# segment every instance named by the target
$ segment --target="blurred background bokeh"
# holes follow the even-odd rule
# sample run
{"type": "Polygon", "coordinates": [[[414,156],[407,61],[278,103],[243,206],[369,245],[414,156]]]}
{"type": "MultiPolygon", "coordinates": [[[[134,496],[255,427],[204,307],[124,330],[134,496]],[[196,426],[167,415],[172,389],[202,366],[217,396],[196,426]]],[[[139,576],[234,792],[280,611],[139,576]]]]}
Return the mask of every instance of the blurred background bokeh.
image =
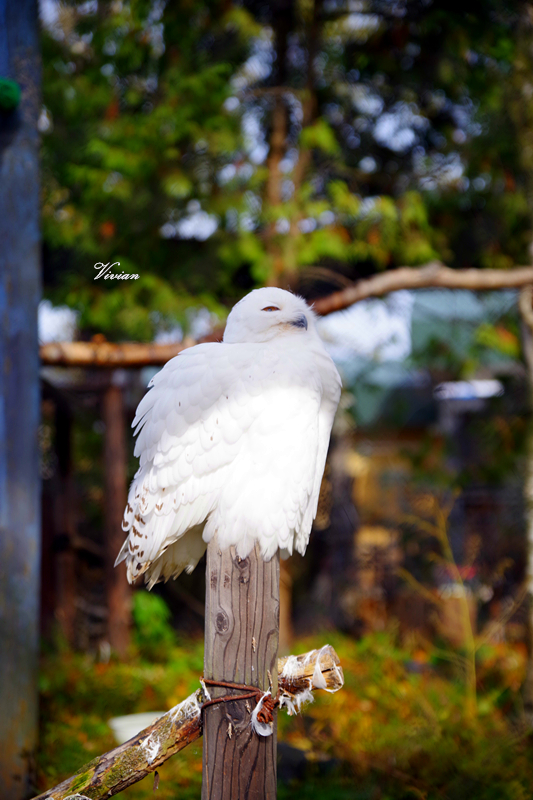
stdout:
{"type": "MultiPolygon", "coordinates": [[[[41,698],[37,787],[43,791],[113,745],[109,717],[167,709],[195,689],[202,669],[205,566],[151,591],[127,586],[123,569],[113,570],[127,486],[136,468],[130,422],[158,362],[157,347],[186,345],[220,333],[230,306],[255,286],[279,284],[315,302],[377,273],[441,262],[450,267],[511,270],[530,263],[533,238],[533,6],[530,2],[423,0],[89,0],[80,3],[40,0],[43,79],[40,119],[44,298],[38,315],[41,344],[87,342],[95,357],[86,365],[48,348],[42,371],[41,475],[42,479],[41,698]],[[155,343],[141,363],[101,367],[96,356],[108,343],[155,343]],[[95,264],[112,264],[111,272],[138,278],[96,278],[95,264]]],[[[306,557],[294,556],[282,565],[281,652],[301,652],[328,642],[336,647],[347,678],[343,691],[317,700],[297,718],[280,717],[280,797],[369,800],[409,798],[529,798],[533,781],[533,681],[531,603],[533,549],[532,298],[519,309],[519,291],[404,290],[322,317],[319,328],[343,376],[344,392],[336,421],[314,529],[306,557]]],[[[199,798],[202,754],[194,745],[160,769],[159,797],[199,798]]],[[[151,796],[151,778],[123,793],[132,799],[151,796]]]]}

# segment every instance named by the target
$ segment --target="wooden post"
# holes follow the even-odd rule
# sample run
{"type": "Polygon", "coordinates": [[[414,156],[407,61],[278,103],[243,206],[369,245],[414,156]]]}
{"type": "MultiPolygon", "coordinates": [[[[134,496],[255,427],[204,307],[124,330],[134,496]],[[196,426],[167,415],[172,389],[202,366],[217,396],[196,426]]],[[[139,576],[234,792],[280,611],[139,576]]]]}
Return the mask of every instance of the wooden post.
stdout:
{"type": "Polygon", "coordinates": [[[124,540],[124,535],[121,525],[127,498],[126,479],[126,452],[123,392],[119,378],[115,373],[114,379],[105,391],[103,403],[103,418],[105,425],[105,523],[106,545],[106,573],[108,616],[108,637],[110,646],[122,657],[126,654],[130,640],[131,616],[131,588],[127,582],[124,570],[114,570],[114,562],[124,540]]]}
{"type": "Polygon", "coordinates": [[[40,416],[37,316],[40,293],[39,150],[37,121],[40,110],[40,67],[37,0],[0,0],[0,76],[12,82],[4,84],[0,109],[0,693],[0,794],[3,800],[19,800],[27,796],[31,783],[32,758],[37,742],[37,697],[40,541],[40,486],[38,432],[40,416]]]}
{"type": "MultiPolygon", "coordinates": [[[[526,604],[526,638],[527,654],[526,673],[522,689],[525,718],[530,728],[533,728],[533,420],[530,416],[525,436],[526,446],[526,456],[524,474],[525,525],[526,529],[525,554],[525,578],[527,587],[526,604]]],[[[529,391],[528,395],[530,415],[533,413],[533,286],[529,286],[522,289],[519,299],[519,308],[522,319],[522,345],[529,391]]]]}
{"type": "MultiPolygon", "coordinates": [[[[269,672],[273,683],[273,693],[277,693],[277,657],[279,630],[279,554],[266,563],[261,557],[258,545],[244,560],[238,558],[234,548],[221,551],[215,536],[207,548],[204,674],[206,678],[255,686],[265,691],[269,689],[269,672]]],[[[251,715],[255,701],[237,700],[207,707],[204,712],[203,767],[202,800],[274,800],[276,796],[277,758],[276,712],[274,712],[274,730],[272,736],[264,737],[251,730],[251,715]]],[[[233,694],[229,689],[210,688],[211,697],[233,694]]]]}
{"type": "Polygon", "coordinates": [[[73,546],[75,531],[73,486],[72,463],[72,414],[67,402],[56,398],[56,427],[55,449],[57,460],[60,494],[56,499],[57,508],[56,551],[56,602],[55,615],[65,639],[71,647],[75,647],[77,582],[76,578],[76,554],[73,546]]]}

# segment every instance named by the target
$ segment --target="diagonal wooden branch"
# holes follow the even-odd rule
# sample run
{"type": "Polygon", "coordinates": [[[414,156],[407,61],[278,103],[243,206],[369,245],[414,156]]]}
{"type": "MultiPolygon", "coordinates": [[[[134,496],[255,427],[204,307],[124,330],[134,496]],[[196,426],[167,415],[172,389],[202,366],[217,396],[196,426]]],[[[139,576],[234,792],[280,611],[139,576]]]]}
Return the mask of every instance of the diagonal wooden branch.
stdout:
{"type": "MultiPolygon", "coordinates": [[[[314,309],[321,317],[344,309],[357,302],[372,297],[377,297],[402,289],[435,288],[468,289],[475,291],[485,291],[509,288],[519,288],[533,284],[533,267],[518,267],[509,270],[473,269],[458,270],[449,268],[437,261],[422,267],[402,267],[372,276],[346,288],[314,302],[314,309]]],[[[168,344],[147,344],[131,342],[120,343],[102,342],[61,342],[40,345],[41,364],[51,366],[126,368],[136,368],[148,365],[156,366],[165,364],[168,360],[196,342],[188,340],[180,343],[168,344]]],[[[222,338],[222,331],[217,331],[200,341],[215,341],[222,338]]]]}
{"type": "Polygon", "coordinates": [[[402,267],[375,275],[360,281],[353,285],[316,301],[314,305],[315,312],[322,316],[344,309],[355,303],[367,298],[382,296],[388,293],[402,289],[437,288],[464,289],[475,291],[487,291],[508,288],[519,288],[533,283],[533,267],[518,267],[508,270],[484,269],[452,269],[439,262],[434,262],[422,267],[402,267]]]}
{"type": "Polygon", "coordinates": [[[136,368],[149,365],[162,365],[188,347],[194,345],[196,341],[187,340],[169,344],[129,342],[120,343],[75,341],[71,342],[54,342],[40,345],[40,356],[42,364],[48,366],[90,367],[123,368],[136,368]]]}
{"type": "MultiPolygon", "coordinates": [[[[202,733],[201,705],[206,698],[203,691],[199,689],[148,727],[125,743],[83,766],[76,774],[55,787],[38,796],[33,800],[63,800],[77,794],[92,800],[111,797],[144,778],[172,756],[200,737],[202,733]]],[[[290,656],[278,660],[278,680],[280,688],[288,697],[293,699],[304,692],[320,688],[334,693],[343,686],[343,675],[338,656],[332,647],[326,646],[299,656],[290,656]]]]}

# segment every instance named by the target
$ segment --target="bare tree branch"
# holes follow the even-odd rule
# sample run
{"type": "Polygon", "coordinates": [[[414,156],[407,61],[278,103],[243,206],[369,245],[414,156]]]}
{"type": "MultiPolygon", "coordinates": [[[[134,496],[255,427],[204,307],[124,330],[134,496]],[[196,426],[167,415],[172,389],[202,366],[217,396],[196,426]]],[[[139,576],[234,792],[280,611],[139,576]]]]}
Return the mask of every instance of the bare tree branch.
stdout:
{"type": "Polygon", "coordinates": [[[169,344],[148,344],[133,342],[120,343],[102,342],[89,342],[78,341],[74,342],[57,342],[40,345],[41,364],[50,366],[103,367],[112,368],[139,367],[153,365],[162,365],[194,342],[187,341],[169,344]]]}
{"type": "Polygon", "coordinates": [[[519,288],[533,283],[533,267],[519,267],[509,270],[479,269],[473,268],[461,270],[448,268],[439,262],[434,262],[422,267],[403,267],[375,275],[360,281],[352,286],[315,301],[314,308],[317,313],[322,316],[344,309],[357,302],[370,297],[377,297],[402,289],[437,288],[464,289],[475,291],[485,291],[509,288],[519,288]]]}
{"type": "MultiPolygon", "coordinates": [[[[70,797],[80,795],[90,800],[98,800],[111,797],[144,778],[172,756],[200,737],[202,733],[201,705],[206,698],[202,689],[198,690],[184,701],[166,713],[151,725],[125,743],[83,766],[76,774],[55,787],[38,796],[33,800],[65,800],[70,797]]],[[[278,682],[289,709],[297,709],[300,704],[298,697],[304,699],[312,689],[325,689],[333,693],[342,687],[344,680],[338,656],[333,648],[327,645],[320,650],[315,650],[299,656],[289,656],[278,660],[278,682]]]]}

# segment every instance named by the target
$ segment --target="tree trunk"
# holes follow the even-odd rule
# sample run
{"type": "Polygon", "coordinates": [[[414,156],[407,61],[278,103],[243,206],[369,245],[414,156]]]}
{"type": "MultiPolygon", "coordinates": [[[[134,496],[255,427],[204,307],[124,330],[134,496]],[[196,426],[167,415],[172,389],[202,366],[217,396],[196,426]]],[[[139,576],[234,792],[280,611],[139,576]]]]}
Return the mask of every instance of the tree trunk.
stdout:
{"type": "MultiPolygon", "coordinates": [[[[269,673],[272,680],[272,694],[277,693],[277,662],[279,615],[279,554],[266,563],[261,557],[258,545],[245,559],[238,559],[234,548],[220,552],[216,536],[208,545],[206,575],[206,614],[204,674],[206,678],[255,686],[266,692],[269,688],[269,673]]],[[[276,711],[274,715],[273,734],[265,737],[253,732],[250,722],[255,700],[236,700],[207,707],[204,713],[203,773],[202,800],[275,800],[277,771],[276,766],[276,711]]],[[[232,690],[210,687],[211,697],[227,696],[232,690]]]]}
{"type": "Polygon", "coordinates": [[[57,505],[55,547],[57,553],[55,569],[56,577],[56,600],[55,615],[63,635],[70,646],[75,647],[76,613],[76,556],[74,548],[74,538],[75,532],[71,441],[72,437],[72,415],[67,403],[56,400],[55,450],[57,458],[60,488],[60,493],[56,500],[57,505]]]}
{"type": "Polygon", "coordinates": [[[39,176],[37,121],[40,103],[40,69],[37,6],[36,0],[0,1],[0,76],[16,81],[21,89],[21,101],[17,108],[0,110],[0,492],[0,685],[2,695],[0,721],[0,785],[3,800],[19,800],[27,795],[31,783],[30,768],[37,741],[37,694],[40,534],[40,487],[38,434],[40,410],[37,317],[40,289],[39,176]]]}
{"type": "MultiPolygon", "coordinates": [[[[528,655],[525,682],[522,689],[524,710],[529,725],[533,727],[533,420],[530,416],[526,434],[526,459],[524,481],[524,490],[526,533],[526,575],[527,593],[526,597],[527,619],[527,647],[528,655]]],[[[522,318],[522,348],[527,372],[529,395],[530,414],[533,415],[533,322],[532,293],[531,286],[521,291],[519,306],[522,318]]]]}
{"type": "Polygon", "coordinates": [[[126,452],[123,392],[115,373],[115,380],[106,390],[103,402],[103,417],[105,424],[105,523],[106,545],[106,570],[108,617],[108,637],[110,646],[122,657],[126,654],[130,641],[131,617],[131,588],[128,584],[123,570],[115,570],[114,563],[117,555],[123,543],[124,535],[121,525],[127,499],[126,478],[126,452]]]}
{"type": "MultiPolygon", "coordinates": [[[[513,69],[508,93],[509,113],[515,127],[521,163],[525,175],[530,217],[533,222],[533,99],[531,91],[531,84],[533,73],[533,3],[524,1],[520,8],[520,18],[516,38],[516,46],[513,69]]],[[[530,726],[533,726],[533,422],[530,418],[528,426],[526,448],[526,465],[524,481],[524,491],[526,526],[526,569],[527,593],[526,600],[528,612],[527,631],[528,662],[523,690],[524,710],[530,726]]],[[[519,306],[522,317],[522,343],[529,387],[530,414],[533,414],[533,318],[531,285],[521,291],[519,306]]],[[[530,244],[530,256],[533,255],[533,237],[530,244]]]]}

